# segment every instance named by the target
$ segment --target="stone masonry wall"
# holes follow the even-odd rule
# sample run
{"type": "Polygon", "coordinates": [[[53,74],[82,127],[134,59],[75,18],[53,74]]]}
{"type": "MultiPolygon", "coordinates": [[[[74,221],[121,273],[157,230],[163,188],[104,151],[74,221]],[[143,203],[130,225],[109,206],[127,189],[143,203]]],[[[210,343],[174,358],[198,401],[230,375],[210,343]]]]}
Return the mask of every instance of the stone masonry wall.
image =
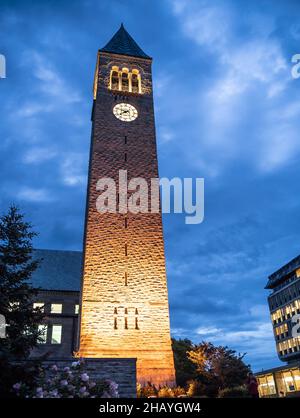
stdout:
{"type": "Polygon", "coordinates": [[[170,337],[169,312],[161,213],[131,214],[110,213],[100,214],[96,209],[96,200],[100,193],[96,188],[97,181],[104,177],[113,177],[118,184],[119,170],[127,170],[129,179],[133,177],[143,177],[150,186],[150,179],[158,177],[158,170],[152,88],[151,60],[104,53],[100,53],[97,78],[97,89],[93,112],[92,142],[90,161],[85,236],[84,270],[81,297],[80,356],[96,358],[137,358],[137,380],[142,383],[150,381],[157,385],[174,384],[175,380],[174,365],[170,337]],[[115,92],[108,89],[110,69],[114,65],[131,69],[138,68],[142,79],[142,94],[115,92]],[[122,122],[113,115],[113,106],[121,102],[131,103],[138,111],[139,117],[131,122],[122,122]]]}

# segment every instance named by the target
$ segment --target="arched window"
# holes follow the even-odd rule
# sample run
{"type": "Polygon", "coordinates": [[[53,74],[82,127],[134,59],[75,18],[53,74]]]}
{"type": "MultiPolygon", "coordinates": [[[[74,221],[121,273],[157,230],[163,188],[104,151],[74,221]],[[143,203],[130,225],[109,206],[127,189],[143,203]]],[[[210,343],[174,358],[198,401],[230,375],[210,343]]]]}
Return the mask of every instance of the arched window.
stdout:
{"type": "Polygon", "coordinates": [[[122,73],[121,82],[122,87],[122,91],[129,91],[129,76],[128,72],[123,71],[122,73]]]}
{"type": "Polygon", "coordinates": [[[113,70],[111,73],[111,89],[114,90],[119,90],[119,75],[117,70],[113,70]]]}
{"type": "Polygon", "coordinates": [[[135,93],[139,93],[139,84],[138,75],[134,73],[132,75],[132,92],[135,93]]]}
{"type": "Polygon", "coordinates": [[[123,67],[121,71],[118,66],[112,66],[110,74],[110,84],[109,88],[112,90],[122,91],[127,92],[131,92],[137,94],[141,93],[141,77],[138,69],[134,69],[130,72],[128,68],[123,67]]]}

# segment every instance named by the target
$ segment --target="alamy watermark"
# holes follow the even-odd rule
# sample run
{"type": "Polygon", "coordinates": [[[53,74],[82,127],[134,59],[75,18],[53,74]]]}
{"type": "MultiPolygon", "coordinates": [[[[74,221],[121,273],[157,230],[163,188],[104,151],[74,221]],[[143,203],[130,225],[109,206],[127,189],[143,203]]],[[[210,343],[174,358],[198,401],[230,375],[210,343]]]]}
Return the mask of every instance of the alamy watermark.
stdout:
{"type": "Polygon", "coordinates": [[[1,314],[0,315],[0,338],[6,338],[6,327],[9,326],[6,322],[5,316],[1,314]]]}
{"type": "Polygon", "coordinates": [[[297,315],[293,315],[291,320],[292,328],[292,337],[295,338],[300,338],[300,314],[295,314],[297,315]]]}
{"type": "Polygon", "coordinates": [[[2,54],[0,54],[0,78],[6,78],[6,59],[4,55],[2,54]]]}
{"type": "Polygon", "coordinates": [[[300,54],[294,54],[292,57],[291,62],[295,64],[296,65],[293,65],[291,70],[291,74],[294,79],[298,79],[300,76],[300,54]]]}
{"type": "Polygon", "coordinates": [[[129,212],[134,214],[141,213],[172,213],[185,213],[185,224],[200,224],[204,218],[204,178],[175,178],[171,179],[165,178],[151,178],[150,181],[140,177],[131,178],[128,182],[127,174],[127,170],[119,170],[118,180],[108,177],[101,178],[97,181],[96,190],[101,192],[96,201],[96,208],[99,213],[120,213],[125,214],[129,212]],[[161,204],[160,201],[160,189],[161,191],[161,204]]]}

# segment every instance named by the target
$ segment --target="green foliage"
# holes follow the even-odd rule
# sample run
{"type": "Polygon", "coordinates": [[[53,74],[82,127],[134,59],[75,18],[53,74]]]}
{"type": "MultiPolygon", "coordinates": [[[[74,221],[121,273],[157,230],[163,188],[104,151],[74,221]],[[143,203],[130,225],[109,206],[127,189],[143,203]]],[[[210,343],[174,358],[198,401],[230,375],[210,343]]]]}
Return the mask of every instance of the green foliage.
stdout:
{"type": "Polygon", "coordinates": [[[60,369],[56,364],[50,367],[40,367],[39,371],[32,385],[21,381],[15,383],[12,388],[17,397],[30,398],[98,398],[102,397],[107,398],[115,398],[119,397],[118,392],[118,385],[114,382],[110,380],[103,380],[93,381],[85,370],[84,367],[84,361],[80,360],[60,369]]]}
{"type": "Polygon", "coordinates": [[[148,382],[147,385],[145,385],[137,384],[137,397],[142,398],[157,397],[158,391],[155,386],[148,382]]]}
{"type": "MultiPolygon", "coordinates": [[[[37,344],[39,337],[38,324],[41,322],[43,315],[40,309],[33,309],[32,304],[32,299],[36,292],[31,286],[29,282],[32,274],[38,266],[38,261],[32,260],[32,239],[36,234],[33,232],[30,224],[24,221],[24,217],[15,206],[11,206],[7,214],[0,218],[0,314],[4,316],[8,326],[6,329],[6,338],[0,338],[0,373],[1,377],[0,386],[0,397],[5,395],[10,384],[12,377],[20,372],[21,368],[14,365],[15,360],[25,359],[29,354],[31,349],[37,344]]],[[[32,370],[32,365],[23,367],[24,372],[32,370]]]]}
{"type": "Polygon", "coordinates": [[[206,396],[207,392],[207,388],[205,384],[198,380],[194,380],[196,379],[188,381],[187,388],[187,392],[186,392],[188,397],[195,397],[206,396]]]}
{"type": "Polygon", "coordinates": [[[182,386],[186,386],[187,382],[192,379],[196,378],[197,375],[196,366],[188,357],[186,353],[194,349],[193,343],[188,339],[181,339],[177,340],[173,338],[172,341],[172,346],[174,355],[174,359],[176,376],[176,381],[178,385],[182,386]]]}
{"type": "Polygon", "coordinates": [[[237,354],[236,351],[232,350],[225,346],[215,346],[211,343],[207,342],[203,342],[194,347],[194,349],[187,353],[189,359],[196,365],[198,377],[198,380],[207,385],[207,396],[217,396],[219,390],[221,389],[230,388],[244,384],[250,371],[250,367],[244,363],[243,359],[245,355],[237,354]]]}
{"type": "Polygon", "coordinates": [[[239,354],[225,346],[215,346],[211,343],[205,342],[195,345],[189,340],[173,340],[173,349],[174,353],[177,382],[186,387],[188,396],[200,396],[217,397],[220,390],[229,389],[243,385],[247,379],[247,375],[251,368],[243,362],[244,355],[239,354]]]}
{"type": "Polygon", "coordinates": [[[158,392],[157,396],[160,398],[174,398],[174,393],[172,388],[165,386],[158,390],[158,392]]]}
{"type": "Polygon", "coordinates": [[[175,387],[172,387],[164,386],[157,389],[155,386],[150,383],[146,384],[148,385],[143,386],[139,384],[137,386],[137,397],[140,398],[153,398],[151,397],[165,398],[186,397],[186,393],[185,389],[179,386],[175,387]]]}
{"type": "Polygon", "coordinates": [[[248,388],[244,385],[242,386],[238,386],[230,388],[221,389],[218,394],[218,397],[221,398],[241,398],[250,397],[249,392],[247,389],[248,388]]]}

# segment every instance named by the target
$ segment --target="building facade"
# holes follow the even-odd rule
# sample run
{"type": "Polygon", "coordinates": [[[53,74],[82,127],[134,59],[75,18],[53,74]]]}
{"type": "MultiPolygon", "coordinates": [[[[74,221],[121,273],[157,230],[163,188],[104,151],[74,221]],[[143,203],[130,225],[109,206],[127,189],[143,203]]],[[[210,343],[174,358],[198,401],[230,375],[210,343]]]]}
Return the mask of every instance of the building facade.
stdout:
{"type": "Polygon", "coordinates": [[[70,359],[73,355],[77,348],[78,333],[79,300],[82,258],[82,253],[78,251],[36,250],[34,252],[34,258],[40,260],[40,264],[37,270],[33,273],[31,281],[32,286],[39,290],[33,301],[33,306],[42,308],[45,316],[42,322],[39,326],[43,334],[43,338],[35,349],[31,352],[31,357],[37,357],[47,353],[47,359],[70,359]]]}
{"type": "Polygon", "coordinates": [[[124,194],[119,192],[120,182],[120,169],[129,181],[134,178],[142,179],[151,189],[151,179],[158,178],[158,170],[155,129],[151,65],[153,60],[146,55],[122,26],[104,48],[98,52],[94,86],[94,102],[92,116],[92,139],[90,159],[84,246],[83,273],[81,292],[80,336],[79,356],[89,358],[137,358],[137,378],[140,383],[152,382],[157,385],[175,384],[175,377],[173,355],[171,347],[168,300],[162,225],[159,197],[153,198],[149,204],[147,213],[138,213],[125,210],[129,200],[134,201],[136,186],[124,194]],[[115,210],[99,213],[99,196],[103,190],[99,179],[112,178],[117,189],[115,210]],[[150,212],[150,204],[159,209],[154,213],[150,212]]]}
{"type": "Polygon", "coordinates": [[[271,291],[268,300],[277,352],[280,360],[287,363],[285,366],[258,373],[259,388],[261,396],[283,396],[300,395],[300,292],[300,255],[269,276],[266,288],[271,291]]]}

